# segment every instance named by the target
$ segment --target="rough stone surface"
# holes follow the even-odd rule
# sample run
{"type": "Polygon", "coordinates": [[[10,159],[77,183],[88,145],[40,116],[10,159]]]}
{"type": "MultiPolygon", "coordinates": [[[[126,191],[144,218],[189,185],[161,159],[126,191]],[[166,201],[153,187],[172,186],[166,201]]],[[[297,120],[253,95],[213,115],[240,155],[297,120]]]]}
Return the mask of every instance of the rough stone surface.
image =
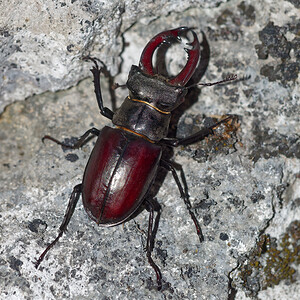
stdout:
{"type": "Polygon", "coordinates": [[[82,62],[81,58],[89,54],[101,57],[113,74],[117,73],[120,62],[120,54],[124,46],[123,33],[138,20],[146,26],[148,22],[167,15],[171,12],[180,12],[192,6],[213,7],[222,2],[214,0],[183,1],[177,0],[168,2],[161,0],[152,2],[146,1],[115,0],[97,1],[62,1],[56,0],[48,2],[28,0],[20,2],[16,0],[8,2],[0,1],[0,112],[7,104],[17,100],[22,100],[29,96],[47,91],[56,91],[68,88],[74,85],[80,80],[88,76],[89,70],[82,62]]]}
{"type": "MultiPolygon", "coordinates": [[[[21,4],[22,14],[15,14],[13,8],[1,3],[2,21],[1,35],[6,46],[1,54],[1,98],[4,107],[9,101],[22,100],[33,93],[46,92],[6,106],[0,118],[0,195],[0,299],[273,299],[298,299],[299,291],[299,204],[300,194],[299,133],[299,11],[293,1],[229,1],[218,6],[206,7],[184,1],[186,10],[175,0],[164,6],[165,1],[141,4],[129,1],[92,4],[80,1],[46,3],[48,7],[28,1],[21,4]],[[218,129],[215,136],[193,145],[176,149],[172,159],[183,166],[193,209],[202,227],[205,240],[201,245],[171,174],[167,175],[155,198],[163,206],[152,259],[162,268],[163,288],[161,292],[156,291],[155,274],[147,262],[145,249],[148,214],[145,210],[134,219],[121,226],[100,228],[89,219],[80,202],[63,238],[49,253],[37,271],[34,267],[34,261],[55,236],[63,217],[72,188],[81,181],[85,165],[93,146],[93,141],[78,150],[65,150],[50,141],[41,142],[41,137],[47,134],[66,141],[79,136],[93,126],[100,129],[111,122],[99,115],[91,77],[76,83],[88,75],[89,63],[83,63],[78,59],[85,53],[92,53],[104,61],[118,83],[124,83],[131,65],[137,63],[143,47],[158,32],[183,25],[194,27],[200,38],[202,30],[206,35],[210,48],[210,59],[207,71],[201,81],[212,82],[233,73],[246,80],[205,88],[190,94],[188,101],[195,102],[180,117],[177,136],[185,136],[198,130],[206,117],[230,113],[239,116],[239,126],[218,129]],[[265,282],[269,249],[277,249],[279,254],[271,257],[280,260],[283,248],[292,253],[287,261],[291,276],[276,277],[279,281],[265,282]],[[285,249],[282,240],[289,233],[289,246],[285,249]],[[244,272],[251,264],[262,268],[244,272]],[[263,248],[262,237],[269,241],[263,248]],[[73,86],[69,90],[50,92],[73,86]]],[[[111,106],[108,79],[102,77],[102,91],[107,106],[111,106]]],[[[171,64],[182,66],[183,50],[171,54],[171,64]]],[[[127,94],[126,89],[116,89],[117,107],[127,94]]]]}

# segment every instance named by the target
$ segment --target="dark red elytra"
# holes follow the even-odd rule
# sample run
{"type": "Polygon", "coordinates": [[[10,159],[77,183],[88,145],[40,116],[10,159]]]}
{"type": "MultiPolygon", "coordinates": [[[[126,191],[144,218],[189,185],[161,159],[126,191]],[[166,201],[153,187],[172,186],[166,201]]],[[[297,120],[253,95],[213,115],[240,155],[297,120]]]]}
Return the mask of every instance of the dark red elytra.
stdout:
{"type": "Polygon", "coordinates": [[[140,205],[146,193],[154,179],[161,156],[161,147],[138,137],[126,135],[123,130],[104,127],[101,131],[91,155],[86,168],[83,179],[82,197],[84,206],[89,216],[98,224],[110,226],[122,223],[131,216],[140,205]]]}

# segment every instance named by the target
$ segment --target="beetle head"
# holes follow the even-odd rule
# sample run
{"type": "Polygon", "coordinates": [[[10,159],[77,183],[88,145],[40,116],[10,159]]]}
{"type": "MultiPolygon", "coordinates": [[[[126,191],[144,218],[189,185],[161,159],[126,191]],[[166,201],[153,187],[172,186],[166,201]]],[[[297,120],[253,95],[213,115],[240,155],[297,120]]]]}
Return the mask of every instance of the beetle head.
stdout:
{"type": "Polygon", "coordinates": [[[181,41],[181,36],[185,36],[191,30],[194,40],[190,43],[187,44],[192,47],[189,49],[185,48],[185,50],[188,54],[188,58],[187,62],[185,66],[180,73],[173,78],[169,79],[168,82],[170,85],[179,86],[185,86],[195,71],[199,61],[200,55],[200,45],[196,34],[191,28],[187,27],[180,27],[175,29],[162,32],[157,35],[151,39],[145,47],[143,51],[141,56],[139,65],[142,71],[146,74],[152,76],[156,74],[153,67],[152,61],[155,50],[165,43],[169,43],[175,39],[181,41]]]}
{"type": "Polygon", "coordinates": [[[126,85],[130,91],[130,97],[139,99],[150,103],[159,109],[169,112],[173,110],[182,103],[187,92],[187,88],[185,86],[195,71],[200,57],[200,45],[196,33],[191,28],[185,27],[179,27],[179,28],[162,32],[151,39],[144,49],[141,56],[139,66],[132,66],[126,85]],[[152,61],[155,50],[165,43],[169,43],[175,39],[181,41],[180,36],[184,36],[188,31],[192,32],[194,40],[190,43],[191,49],[185,49],[188,54],[188,59],[184,68],[174,77],[169,79],[164,77],[160,74],[156,73],[153,67],[152,61]]]}

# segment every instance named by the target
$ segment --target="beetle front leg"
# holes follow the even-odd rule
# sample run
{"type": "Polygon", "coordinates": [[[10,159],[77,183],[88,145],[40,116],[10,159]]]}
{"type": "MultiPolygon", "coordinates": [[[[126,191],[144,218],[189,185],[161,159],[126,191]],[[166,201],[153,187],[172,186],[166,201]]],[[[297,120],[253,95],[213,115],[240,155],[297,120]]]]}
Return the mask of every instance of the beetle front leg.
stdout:
{"type": "MultiPolygon", "coordinates": [[[[94,65],[91,70],[92,73],[94,78],[94,85],[97,102],[100,110],[100,113],[104,116],[111,120],[112,120],[114,113],[108,108],[103,106],[103,100],[101,91],[100,78],[100,74],[102,70],[102,68],[99,68],[99,67],[95,58],[89,57],[84,57],[85,60],[91,60],[94,64],[94,65]]],[[[99,60],[102,64],[103,64],[101,60],[99,60]]]]}
{"type": "Polygon", "coordinates": [[[38,268],[38,267],[43,260],[45,256],[48,252],[58,241],[62,236],[63,234],[67,229],[67,227],[74,212],[76,206],[78,202],[80,195],[82,191],[82,184],[80,184],[75,186],[70,197],[69,203],[62,223],[59,228],[59,233],[57,237],[50,243],[35,263],[35,267],[38,268]]]}
{"type": "Polygon", "coordinates": [[[78,149],[90,140],[91,137],[88,136],[91,134],[98,136],[100,134],[100,130],[99,130],[95,128],[91,128],[82,135],[75,144],[71,145],[61,142],[58,140],[48,135],[45,135],[42,139],[42,143],[46,139],[50,140],[66,148],[73,149],[78,149]]]}
{"type": "Polygon", "coordinates": [[[192,211],[192,207],[190,202],[188,193],[184,191],[175,169],[174,168],[171,164],[171,163],[164,160],[161,160],[161,165],[169,171],[171,171],[171,172],[176,183],[180,192],[181,197],[183,200],[192,219],[196,228],[196,231],[199,238],[200,242],[203,242],[204,241],[204,237],[199,223],[195,215],[192,211]]]}
{"type": "Polygon", "coordinates": [[[183,146],[191,144],[198,142],[202,140],[206,137],[214,134],[214,130],[213,129],[217,127],[221,124],[226,122],[231,119],[235,119],[237,117],[233,115],[228,115],[226,118],[216,123],[209,127],[201,129],[201,130],[192,135],[185,138],[180,139],[176,138],[165,138],[158,142],[164,145],[175,147],[183,145],[183,146]]]}

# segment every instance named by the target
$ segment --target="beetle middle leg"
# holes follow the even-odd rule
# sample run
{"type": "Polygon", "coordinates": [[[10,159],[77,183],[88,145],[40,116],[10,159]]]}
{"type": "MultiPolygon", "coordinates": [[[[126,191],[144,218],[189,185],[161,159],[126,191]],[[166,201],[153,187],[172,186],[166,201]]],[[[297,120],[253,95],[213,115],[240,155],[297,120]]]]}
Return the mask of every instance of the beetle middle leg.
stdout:
{"type": "Polygon", "coordinates": [[[71,145],[61,142],[58,140],[48,135],[45,135],[42,139],[42,143],[46,139],[50,140],[66,148],[73,149],[78,149],[89,141],[92,138],[88,135],[92,134],[97,136],[100,134],[100,130],[99,130],[95,128],[92,128],[87,131],[77,140],[75,144],[71,145]]]}
{"type": "Polygon", "coordinates": [[[166,145],[170,146],[175,147],[183,145],[183,146],[191,144],[198,142],[202,140],[206,137],[214,134],[214,129],[223,123],[225,123],[230,120],[232,119],[236,119],[238,117],[233,115],[228,115],[227,117],[223,119],[209,127],[205,128],[202,129],[194,134],[184,138],[178,139],[180,138],[165,138],[160,141],[160,144],[166,145]]]}
{"type": "Polygon", "coordinates": [[[36,262],[35,265],[36,269],[37,268],[43,260],[45,256],[48,252],[58,241],[62,236],[63,234],[67,229],[67,227],[74,212],[75,208],[77,204],[82,191],[82,184],[77,184],[74,188],[70,197],[69,203],[62,223],[59,228],[59,233],[57,237],[51,242],[40,256],[36,262]]]}

